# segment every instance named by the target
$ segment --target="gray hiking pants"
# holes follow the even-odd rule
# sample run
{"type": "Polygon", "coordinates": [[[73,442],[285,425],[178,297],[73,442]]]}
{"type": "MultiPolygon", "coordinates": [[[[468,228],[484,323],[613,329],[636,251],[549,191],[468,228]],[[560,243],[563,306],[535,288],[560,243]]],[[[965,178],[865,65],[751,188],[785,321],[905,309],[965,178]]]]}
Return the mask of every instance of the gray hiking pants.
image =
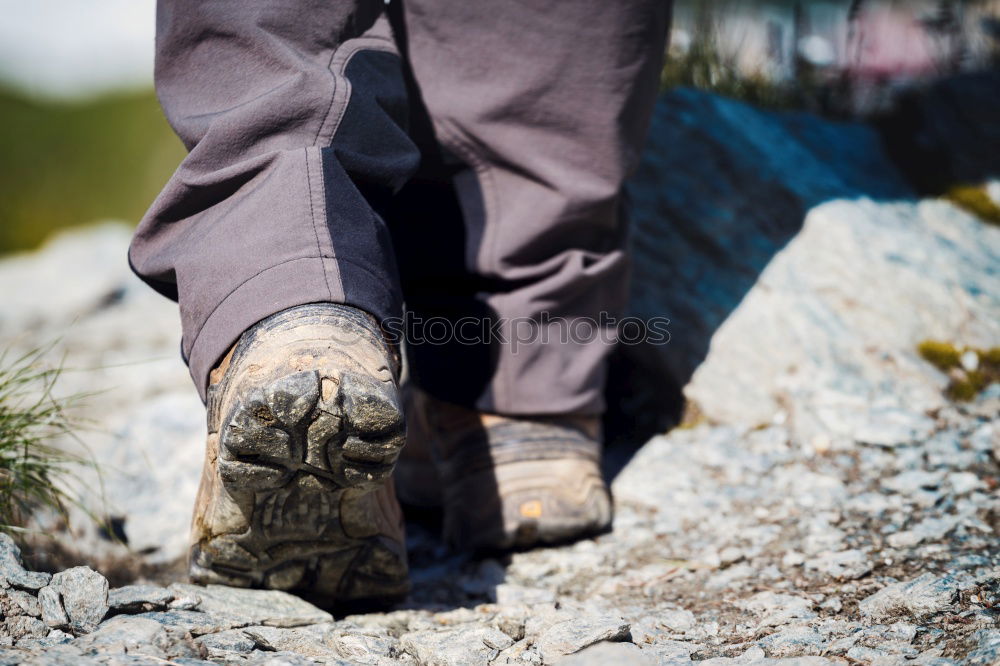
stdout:
{"type": "Polygon", "coordinates": [[[138,226],[129,259],[138,276],[180,305],[184,357],[203,398],[210,371],[245,330],[273,313],[307,302],[336,302],[360,307],[377,317],[391,336],[406,333],[409,363],[415,383],[441,399],[501,414],[601,413],[606,361],[625,296],[627,271],[621,189],[639,154],[657,88],[669,14],[668,0],[394,0],[388,9],[381,0],[158,0],[155,85],[168,120],[190,152],[138,226]]]}

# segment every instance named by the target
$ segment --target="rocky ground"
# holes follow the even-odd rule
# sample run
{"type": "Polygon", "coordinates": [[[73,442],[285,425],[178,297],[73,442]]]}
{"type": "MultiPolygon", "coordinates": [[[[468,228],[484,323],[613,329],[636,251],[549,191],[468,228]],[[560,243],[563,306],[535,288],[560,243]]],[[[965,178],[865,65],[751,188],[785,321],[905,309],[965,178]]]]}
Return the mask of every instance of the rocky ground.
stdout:
{"type": "MultiPolygon", "coordinates": [[[[765,664],[1000,664],[1000,464],[1000,385],[994,382],[965,402],[949,398],[949,388],[980,375],[1000,340],[1000,231],[943,201],[917,199],[890,171],[885,174],[867,129],[751,111],[715,98],[688,93],[674,100],[673,127],[706,119],[725,141],[702,133],[691,146],[707,153],[688,163],[713,163],[714,186],[685,181],[658,194],[649,189],[670,165],[647,162],[636,198],[641,238],[663,240],[663,268],[654,267],[647,242],[637,277],[659,274],[669,289],[639,285],[632,309],[672,314],[673,342],[661,354],[665,384],[683,380],[690,409],[686,423],[635,448],[620,445],[608,452],[617,512],[613,531],[590,541],[481,560],[447,551],[426,516],[407,524],[414,588],[407,601],[388,611],[335,617],[285,593],[187,585],[179,566],[201,460],[204,414],[179,361],[175,308],[130,277],[123,258],[129,232],[118,225],[95,227],[60,237],[39,252],[0,261],[0,284],[9,285],[0,312],[0,344],[22,349],[56,340],[55,356],[66,354],[62,392],[95,391],[76,410],[92,422],[80,435],[102,470],[101,479],[84,470],[77,488],[94,514],[111,517],[117,540],[79,511],[68,526],[43,514],[35,526],[49,535],[22,557],[10,539],[0,536],[0,663],[507,664],[765,664]],[[929,337],[968,349],[947,375],[920,357],[916,346],[929,337]],[[724,129],[737,121],[787,151],[764,165],[757,148],[738,145],[724,129]],[[846,187],[852,155],[869,165],[861,178],[879,194],[846,187]],[[690,229],[707,219],[734,226],[711,244],[690,229]],[[758,198],[774,201],[792,224],[777,234],[758,198]],[[700,187],[719,188],[694,202],[682,200],[700,187]],[[751,171],[762,187],[735,186],[751,171]],[[736,210],[756,234],[732,222],[736,210]]],[[[686,160],[682,136],[674,136],[674,153],[686,160]]]]}
{"type": "Polygon", "coordinates": [[[944,408],[931,415],[896,413],[882,430],[848,444],[794,442],[784,424],[748,429],[707,425],[675,430],[648,443],[613,482],[618,511],[612,533],[573,545],[478,561],[448,553],[427,528],[411,524],[414,590],[410,598],[393,611],[336,618],[284,593],[195,586],[186,584],[109,586],[107,578],[87,567],[75,567],[53,575],[25,571],[9,537],[0,539],[1,633],[8,648],[0,663],[202,663],[305,664],[309,663],[524,664],[577,663],[747,664],[770,658],[794,658],[786,663],[991,664],[1000,659],[1000,616],[992,607],[1000,601],[1000,501],[995,492],[1000,474],[993,451],[1000,446],[995,416],[1000,408],[1000,393],[994,391],[967,405],[944,408]]]}

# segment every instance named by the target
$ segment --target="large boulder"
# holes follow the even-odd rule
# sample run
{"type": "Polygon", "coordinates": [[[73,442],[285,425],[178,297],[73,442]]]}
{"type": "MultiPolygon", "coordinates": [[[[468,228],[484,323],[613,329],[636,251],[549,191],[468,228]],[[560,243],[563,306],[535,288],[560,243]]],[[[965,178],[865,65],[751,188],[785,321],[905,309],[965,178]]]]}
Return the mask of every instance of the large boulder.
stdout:
{"type": "MultiPolygon", "coordinates": [[[[911,415],[940,404],[944,378],[916,355],[916,345],[930,337],[978,347],[993,346],[1000,337],[1000,231],[943,201],[919,199],[884,152],[880,134],[866,124],[834,122],[808,114],[766,111],[707,93],[682,88],[665,95],[657,105],[646,153],[629,189],[632,203],[634,266],[630,311],[638,317],[670,317],[670,343],[624,347],[612,391],[642,393],[655,399],[638,403],[650,413],[678,403],[679,391],[712,421],[756,425],[785,419],[799,407],[797,423],[811,433],[837,427],[843,416],[870,405],[892,414],[903,405],[911,415]]],[[[846,423],[848,430],[873,426],[867,422],[846,423]]]]}

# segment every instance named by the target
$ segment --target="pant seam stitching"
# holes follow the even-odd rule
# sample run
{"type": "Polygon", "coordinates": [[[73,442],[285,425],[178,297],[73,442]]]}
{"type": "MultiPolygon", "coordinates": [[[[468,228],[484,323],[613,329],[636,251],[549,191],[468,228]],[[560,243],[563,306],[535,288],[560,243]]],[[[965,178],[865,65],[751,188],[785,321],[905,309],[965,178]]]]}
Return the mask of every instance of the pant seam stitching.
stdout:
{"type": "MultiPolygon", "coordinates": [[[[372,48],[372,45],[362,41],[361,43],[351,44],[350,48],[336,72],[332,69],[339,49],[332,55],[327,67],[336,82],[338,74],[346,86],[346,98],[338,110],[336,117],[331,123],[330,142],[331,147],[352,95],[353,89],[350,80],[346,78],[345,72],[348,65],[355,55],[367,48],[371,50],[390,53],[395,55],[395,51],[391,48],[372,48]]],[[[375,37],[358,37],[359,41],[365,39],[376,41],[391,43],[384,39],[375,37]]],[[[326,117],[323,122],[313,144],[318,143],[322,127],[326,125],[326,117]]],[[[331,111],[336,98],[335,92],[331,100],[331,111]]]]}
{"type": "MultiPolygon", "coordinates": [[[[308,149],[304,149],[308,193],[310,212],[316,243],[317,252],[322,264],[324,258],[320,242],[319,232],[314,209],[312,183],[311,184],[312,172],[310,166],[310,162],[308,149]]],[[[333,292],[330,284],[328,272],[325,266],[322,266],[322,271],[330,300],[333,301],[333,292]]]]}
{"type": "MultiPolygon", "coordinates": [[[[351,45],[343,45],[332,53],[327,68],[335,82],[340,78],[345,94],[343,101],[331,120],[330,116],[337,99],[337,88],[332,94],[329,108],[323,122],[318,129],[314,144],[318,144],[324,128],[330,120],[329,144],[320,148],[321,151],[332,148],[336,136],[353,94],[353,86],[345,74],[347,66],[357,54],[365,50],[384,52],[399,56],[393,48],[393,42],[386,38],[362,35],[352,41],[351,45]],[[345,53],[343,60],[334,71],[335,62],[341,53],[345,53]],[[342,47],[347,47],[347,52],[342,51],[342,47]]],[[[334,261],[338,263],[338,275],[344,300],[347,296],[340,265],[346,263],[353,265],[375,279],[390,294],[394,293],[393,285],[383,277],[378,275],[360,263],[338,256],[337,247],[332,230],[327,223],[326,233],[329,239],[334,261]]],[[[331,301],[334,300],[327,273],[324,267],[324,273],[331,301]]],[[[317,248],[320,246],[318,229],[314,217],[314,231],[317,235],[317,248]]],[[[322,182],[325,194],[327,184],[324,176],[322,182]]],[[[325,211],[325,217],[329,219],[330,211],[325,211]]],[[[324,171],[321,160],[321,174],[324,171]]]]}
{"type": "Polygon", "coordinates": [[[330,95],[330,100],[326,111],[318,127],[312,143],[314,147],[318,142],[323,129],[326,125],[334,106],[336,99],[336,95],[338,88],[337,78],[331,69],[334,59],[338,49],[334,47],[331,51],[327,65],[325,69],[329,72],[332,83],[332,89],[330,95]]]}

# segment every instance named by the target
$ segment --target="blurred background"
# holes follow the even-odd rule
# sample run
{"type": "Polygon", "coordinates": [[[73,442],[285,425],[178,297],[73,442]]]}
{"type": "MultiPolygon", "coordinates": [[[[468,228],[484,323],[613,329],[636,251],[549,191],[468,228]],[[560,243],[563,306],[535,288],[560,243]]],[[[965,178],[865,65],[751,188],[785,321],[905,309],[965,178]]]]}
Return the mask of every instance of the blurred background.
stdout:
{"type": "Polygon", "coordinates": [[[743,1],[677,2],[669,61],[664,73],[664,85],[693,85],[768,105],[799,106],[830,114],[865,116],[887,112],[901,93],[941,77],[993,67],[997,63],[1000,32],[1000,4],[994,0],[970,1],[914,0],[795,1],[779,2],[743,1]]]}
{"type": "Polygon", "coordinates": [[[35,247],[57,228],[110,218],[136,223],[185,153],[164,119],[152,90],[155,1],[151,0],[104,0],[94,3],[71,0],[42,0],[35,2],[1,1],[0,35],[0,145],[0,253],[35,247]]]}
{"type": "MultiPolygon", "coordinates": [[[[152,90],[154,0],[104,0],[95,4],[73,0],[0,0],[0,138],[0,253],[36,247],[55,229],[108,218],[136,223],[183,156],[183,149],[163,119],[152,90]]],[[[824,1],[678,0],[668,62],[663,74],[663,86],[691,86],[775,108],[799,108],[842,117],[868,117],[889,112],[902,93],[948,75],[992,68],[1000,52],[1000,0],[824,1]]]]}

